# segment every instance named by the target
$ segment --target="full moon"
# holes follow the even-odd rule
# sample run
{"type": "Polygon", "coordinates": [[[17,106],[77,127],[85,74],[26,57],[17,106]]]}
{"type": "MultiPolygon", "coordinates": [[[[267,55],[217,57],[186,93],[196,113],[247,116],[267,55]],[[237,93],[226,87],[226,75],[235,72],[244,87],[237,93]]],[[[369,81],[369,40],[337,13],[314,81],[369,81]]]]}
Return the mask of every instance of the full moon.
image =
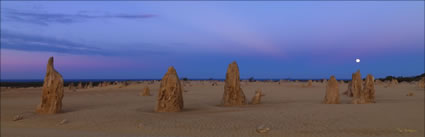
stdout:
{"type": "Polygon", "coordinates": [[[360,59],[356,59],[356,63],[359,63],[360,61],[360,59]]]}

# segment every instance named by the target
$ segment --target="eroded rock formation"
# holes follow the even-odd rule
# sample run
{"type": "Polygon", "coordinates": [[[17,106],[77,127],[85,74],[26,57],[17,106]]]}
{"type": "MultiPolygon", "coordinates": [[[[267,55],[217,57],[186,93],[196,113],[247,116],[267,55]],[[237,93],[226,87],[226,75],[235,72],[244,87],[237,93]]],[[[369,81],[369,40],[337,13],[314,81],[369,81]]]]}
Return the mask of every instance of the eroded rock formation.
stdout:
{"type": "Polygon", "coordinates": [[[334,76],[331,76],[328,82],[327,81],[326,91],[326,95],[325,95],[323,103],[326,104],[338,104],[340,103],[339,94],[339,90],[338,83],[334,76]]]}
{"type": "Polygon", "coordinates": [[[87,86],[87,88],[93,88],[93,82],[89,82],[87,86]]]}
{"type": "Polygon", "coordinates": [[[41,104],[37,107],[36,112],[38,113],[47,114],[51,114],[58,113],[61,111],[62,107],[62,101],[64,94],[64,84],[63,79],[60,73],[59,73],[54,69],[53,58],[54,57],[50,57],[48,61],[47,67],[47,71],[45,76],[42,91],[42,97],[41,104]]]}
{"type": "Polygon", "coordinates": [[[157,100],[158,100],[157,105],[155,109],[156,112],[177,112],[182,111],[184,104],[182,91],[183,93],[182,87],[180,82],[176,71],[173,67],[169,67],[167,72],[164,76],[161,81],[160,87],[157,100]]]}
{"type": "Polygon", "coordinates": [[[385,83],[383,81],[379,80],[375,80],[375,85],[383,85],[385,83]]]}
{"type": "Polygon", "coordinates": [[[265,95],[261,92],[263,91],[259,89],[257,89],[254,96],[253,97],[251,101],[251,104],[260,104],[261,102],[261,97],[265,95]]]}
{"type": "Polygon", "coordinates": [[[399,83],[397,79],[392,79],[391,82],[385,87],[396,87],[398,84],[399,83]]]}
{"type": "Polygon", "coordinates": [[[139,95],[143,96],[151,96],[149,87],[146,85],[144,88],[143,92],[139,95]]]}
{"type": "Polygon", "coordinates": [[[77,84],[77,89],[83,89],[84,88],[82,82],[79,82],[78,86],[77,84]]]}
{"type": "Polygon", "coordinates": [[[374,77],[370,74],[368,74],[366,78],[363,90],[364,98],[365,102],[363,103],[375,103],[375,88],[374,77]]]}
{"type": "Polygon", "coordinates": [[[341,85],[342,85],[346,83],[342,80],[340,80],[339,83],[341,85]]]}
{"type": "Polygon", "coordinates": [[[68,89],[71,91],[76,91],[76,87],[75,87],[74,83],[70,83],[68,86],[68,89]]]}
{"type": "Polygon", "coordinates": [[[352,96],[353,97],[352,102],[354,104],[364,104],[365,100],[364,95],[362,91],[362,82],[363,84],[361,77],[360,71],[359,70],[354,74],[353,75],[351,86],[352,96]]]}
{"type": "Polygon", "coordinates": [[[348,90],[344,94],[350,97],[359,97],[361,93],[362,87],[362,83],[363,83],[361,78],[361,74],[359,70],[357,72],[352,74],[352,80],[348,85],[348,90]]]}
{"type": "Polygon", "coordinates": [[[312,80],[308,80],[306,87],[312,87],[312,80]]]}
{"type": "Polygon", "coordinates": [[[346,91],[342,93],[344,94],[342,95],[345,95],[351,97],[353,96],[352,89],[352,82],[350,82],[352,81],[348,82],[348,87],[346,91]]]}
{"type": "Polygon", "coordinates": [[[418,83],[418,87],[421,88],[425,88],[425,77],[422,77],[420,81],[418,83]]]}
{"type": "Polygon", "coordinates": [[[242,89],[241,90],[240,83],[240,78],[239,69],[237,64],[235,61],[230,64],[229,65],[226,74],[226,78],[224,88],[224,92],[222,101],[222,105],[227,106],[238,105],[242,105],[246,104],[246,99],[242,89]]]}
{"type": "Polygon", "coordinates": [[[324,84],[326,84],[328,82],[327,79],[323,79],[322,82],[324,84]]]}
{"type": "MultiPolygon", "coordinates": [[[[129,82],[127,81],[123,81],[123,83],[122,81],[119,87],[119,88],[123,88],[129,86],[129,82]]],[[[105,85],[106,87],[106,84],[105,85]]]]}

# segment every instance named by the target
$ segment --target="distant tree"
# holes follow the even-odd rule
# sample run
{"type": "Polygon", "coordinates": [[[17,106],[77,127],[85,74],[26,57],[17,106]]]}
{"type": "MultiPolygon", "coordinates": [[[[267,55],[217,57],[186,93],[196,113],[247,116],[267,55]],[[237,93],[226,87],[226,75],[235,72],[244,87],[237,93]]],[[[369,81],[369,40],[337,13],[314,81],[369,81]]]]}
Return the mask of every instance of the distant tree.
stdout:
{"type": "Polygon", "coordinates": [[[211,77],[207,80],[213,80],[213,78],[211,77]]]}
{"type": "Polygon", "coordinates": [[[255,82],[254,77],[251,77],[247,80],[250,82],[254,82],[254,80],[255,82]]]}
{"type": "Polygon", "coordinates": [[[182,79],[183,81],[187,81],[190,80],[186,77],[183,77],[182,79]]]}
{"type": "Polygon", "coordinates": [[[425,73],[424,73],[420,75],[415,77],[416,78],[420,78],[425,77],[425,73]]]}
{"type": "Polygon", "coordinates": [[[384,81],[385,79],[385,81],[389,80],[390,81],[396,77],[390,76],[386,76],[388,77],[385,77],[384,81]]]}

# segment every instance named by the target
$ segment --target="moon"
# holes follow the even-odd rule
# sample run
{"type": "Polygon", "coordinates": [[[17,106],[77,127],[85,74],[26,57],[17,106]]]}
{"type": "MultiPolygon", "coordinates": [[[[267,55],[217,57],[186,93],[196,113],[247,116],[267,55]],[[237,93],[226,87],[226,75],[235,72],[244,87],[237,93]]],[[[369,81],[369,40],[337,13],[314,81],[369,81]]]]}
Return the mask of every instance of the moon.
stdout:
{"type": "Polygon", "coordinates": [[[360,59],[357,59],[355,60],[357,64],[358,63],[360,62],[360,59]]]}

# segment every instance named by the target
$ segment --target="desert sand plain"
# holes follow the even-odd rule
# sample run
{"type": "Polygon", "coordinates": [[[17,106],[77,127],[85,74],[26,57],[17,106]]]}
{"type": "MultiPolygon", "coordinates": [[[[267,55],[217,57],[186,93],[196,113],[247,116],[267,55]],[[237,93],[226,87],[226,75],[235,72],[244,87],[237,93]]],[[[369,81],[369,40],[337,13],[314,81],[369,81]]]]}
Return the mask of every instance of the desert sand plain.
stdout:
{"type": "MultiPolygon", "coordinates": [[[[351,104],[351,98],[343,95],[340,96],[341,104],[322,104],[326,89],[326,84],[314,81],[312,87],[303,87],[304,82],[241,82],[241,86],[249,102],[259,88],[266,95],[262,97],[261,104],[228,107],[220,106],[223,95],[224,82],[218,82],[218,86],[212,86],[212,81],[190,81],[189,84],[184,84],[184,108],[182,112],[154,112],[160,82],[137,82],[121,88],[117,85],[84,89],[73,91],[66,88],[61,113],[52,115],[35,113],[35,108],[40,102],[42,88],[30,88],[2,89],[1,96],[1,137],[133,137],[287,137],[358,137],[362,136],[391,137],[397,136],[424,137],[424,89],[419,87],[415,84],[401,83],[393,87],[385,87],[385,85],[376,85],[376,104],[351,104]],[[151,96],[139,96],[146,85],[150,88],[151,96]],[[259,127],[270,128],[267,133],[256,132],[259,127]],[[17,115],[23,116],[21,120],[13,121],[17,115]],[[406,96],[410,92],[414,96],[406,96]]],[[[347,91],[348,83],[339,84],[340,93],[347,91]]]]}

